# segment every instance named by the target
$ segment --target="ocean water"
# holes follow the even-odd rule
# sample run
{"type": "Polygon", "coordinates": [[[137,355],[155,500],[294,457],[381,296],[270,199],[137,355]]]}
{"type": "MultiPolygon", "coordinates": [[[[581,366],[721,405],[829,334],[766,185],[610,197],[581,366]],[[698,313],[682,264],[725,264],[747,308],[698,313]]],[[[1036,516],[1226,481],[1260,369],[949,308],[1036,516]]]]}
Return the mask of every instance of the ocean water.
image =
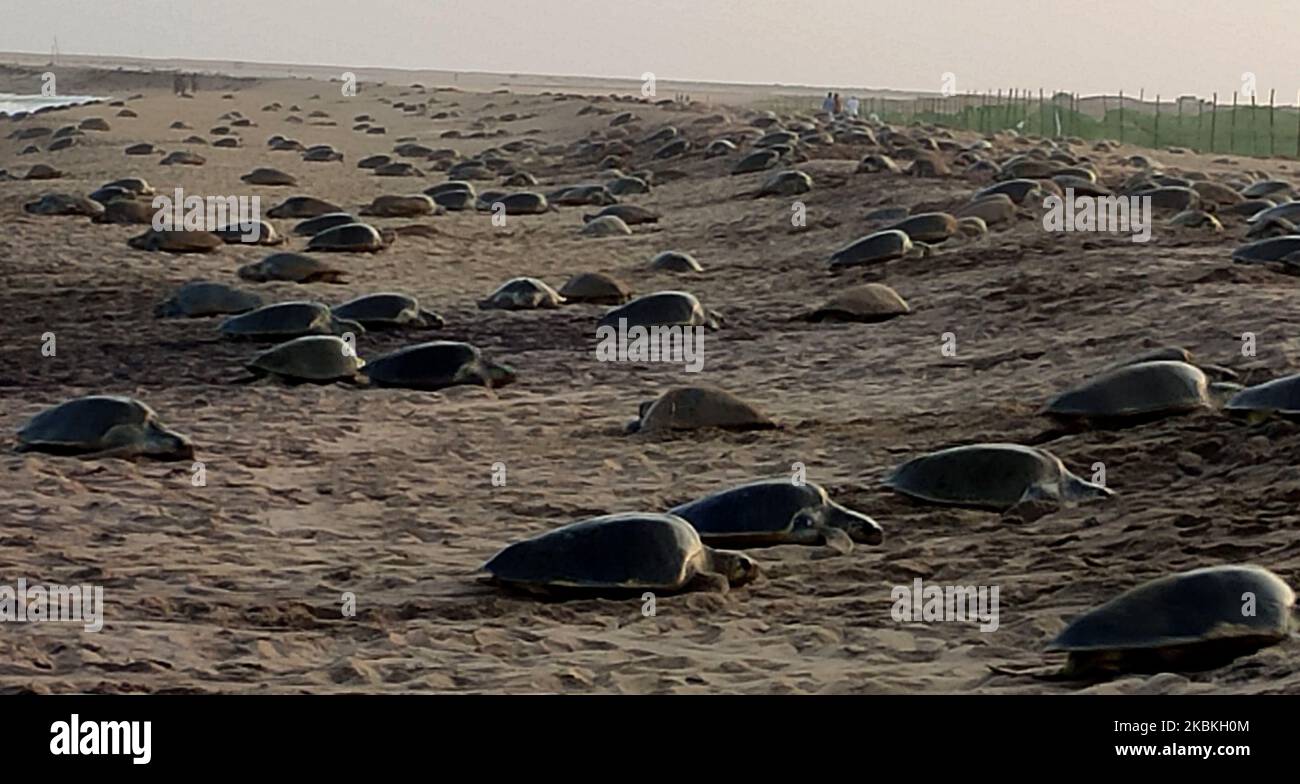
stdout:
{"type": "Polygon", "coordinates": [[[0,93],[0,111],[10,115],[20,112],[32,112],[42,108],[51,107],[74,106],[96,101],[108,101],[107,97],[91,96],[62,96],[23,95],[4,93],[0,93]]]}

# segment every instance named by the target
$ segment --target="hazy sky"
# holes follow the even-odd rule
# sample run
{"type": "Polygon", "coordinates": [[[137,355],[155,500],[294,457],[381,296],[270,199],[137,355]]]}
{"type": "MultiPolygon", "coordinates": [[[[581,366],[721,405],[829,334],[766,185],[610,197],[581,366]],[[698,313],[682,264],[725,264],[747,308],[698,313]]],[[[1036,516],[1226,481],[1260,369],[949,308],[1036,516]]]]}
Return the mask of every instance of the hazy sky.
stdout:
{"type": "Polygon", "coordinates": [[[336,65],[597,75],[637,78],[647,70],[664,79],[939,89],[944,72],[954,73],[957,91],[1010,87],[1160,94],[1231,92],[1242,88],[1243,73],[1253,73],[1262,101],[1276,88],[1279,102],[1293,102],[1300,85],[1296,38],[1300,30],[1300,0],[595,0],[66,0],[0,0],[0,51],[48,52],[56,35],[61,52],[336,65]]]}

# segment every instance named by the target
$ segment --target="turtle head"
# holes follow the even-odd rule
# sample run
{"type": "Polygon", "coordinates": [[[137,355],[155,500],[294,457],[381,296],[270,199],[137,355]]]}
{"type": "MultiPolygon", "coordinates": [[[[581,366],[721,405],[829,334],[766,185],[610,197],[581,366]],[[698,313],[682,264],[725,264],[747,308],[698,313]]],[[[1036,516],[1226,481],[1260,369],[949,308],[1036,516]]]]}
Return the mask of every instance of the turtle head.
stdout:
{"type": "Polygon", "coordinates": [[[145,446],[142,453],[149,457],[162,460],[189,460],[194,458],[194,450],[192,442],[186,437],[167,429],[156,422],[150,421],[146,427],[145,432],[145,446]]]}
{"type": "Polygon", "coordinates": [[[518,374],[510,366],[485,359],[482,363],[482,370],[481,375],[487,387],[492,388],[503,387],[515,382],[518,374]]]}
{"type": "Polygon", "coordinates": [[[712,550],[711,557],[713,570],[725,577],[731,587],[738,587],[751,582],[759,576],[760,568],[755,560],[743,553],[725,550],[712,550]]]}
{"type": "Polygon", "coordinates": [[[430,328],[441,328],[445,326],[445,321],[441,316],[434,312],[426,309],[420,309],[419,314],[424,323],[424,326],[430,328]]]}
{"type": "Polygon", "coordinates": [[[1104,499],[1113,496],[1114,492],[1102,485],[1090,482],[1067,472],[1061,487],[1061,496],[1064,501],[1082,501],[1104,499]]]}
{"type": "Polygon", "coordinates": [[[856,543],[872,545],[879,545],[883,540],[883,531],[877,522],[865,515],[828,501],[823,508],[824,523],[825,527],[842,529],[856,543]]]}

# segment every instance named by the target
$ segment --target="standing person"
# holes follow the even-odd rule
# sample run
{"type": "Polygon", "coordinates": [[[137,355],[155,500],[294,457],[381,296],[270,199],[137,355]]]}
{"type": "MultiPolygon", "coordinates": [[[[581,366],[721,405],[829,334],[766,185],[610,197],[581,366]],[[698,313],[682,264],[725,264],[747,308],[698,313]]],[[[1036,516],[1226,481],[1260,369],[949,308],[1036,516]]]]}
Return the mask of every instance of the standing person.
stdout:
{"type": "Polygon", "coordinates": [[[843,111],[843,105],[840,93],[835,93],[833,100],[833,115],[839,117],[843,111]]]}
{"type": "Polygon", "coordinates": [[[858,98],[855,96],[851,96],[847,102],[847,112],[850,117],[857,118],[859,114],[860,103],[858,98]]]}
{"type": "Polygon", "coordinates": [[[834,109],[834,100],[832,92],[828,92],[822,104],[822,111],[825,113],[833,113],[834,109]]]}

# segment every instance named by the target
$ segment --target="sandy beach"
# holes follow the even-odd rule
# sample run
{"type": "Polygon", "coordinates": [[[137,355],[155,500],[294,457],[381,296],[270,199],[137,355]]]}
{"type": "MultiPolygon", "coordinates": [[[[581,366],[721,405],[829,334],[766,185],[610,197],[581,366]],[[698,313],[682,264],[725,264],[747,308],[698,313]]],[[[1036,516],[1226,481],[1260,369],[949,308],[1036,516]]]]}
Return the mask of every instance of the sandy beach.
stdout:
{"type": "MultiPolygon", "coordinates": [[[[359,94],[346,97],[326,73],[203,75],[195,97],[175,97],[167,70],[113,70],[108,62],[62,68],[60,90],[124,100],[133,118],[104,103],[0,122],[0,168],[17,177],[40,162],[65,172],[57,181],[0,181],[0,428],[8,439],[39,411],[80,394],[133,395],[193,441],[207,484],[194,487],[191,462],[91,460],[0,450],[0,579],[103,585],[106,607],[102,632],[55,624],[8,624],[0,638],[2,693],[347,692],[800,693],[1300,693],[1295,642],[1279,644],[1205,673],[1126,675],[1091,685],[994,673],[1063,663],[1042,649],[1075,616],[1150,578],[1213,564],[1258,563],[1295,585],[1300,581],[1300,428],[1281,420],[1246,425],[1211,409],[1120,430],[1075,432],[1045,445],[1083,477],[1103,463],[1111,500],[1064,507],[1038,519],[913,503],[880,484],[899,463],[928,451],[975,442],[1029,442],[1049,428],[1037,411],[1051,396],[1126,357],[1175,344],[1253,384],[1297,372],[1300,316],[1289,304],[1296,278],[1229,258],[1246,234],[1244,218],[1223,215],[1223,234],[1176,231],[1158,222],[1149,243],[1094,233],[1048,233],[1032,207],[982,239],[876,267],[830,271],[829,254],[876,227],[863,216],[882,206],[951,211],[989,182],[961,172],[938,178],[856,172],[874,146],[836,141],[799,150],[813,190],[794,198],[743,198],[771,173],[728,175],[743,154],[704,158],[709,140],[744,130],[773,94],[758,87],[659,84],[658,99],[688,91],[693,102],[659,105],[643,99],[636,83],[438,72],[362,74],[359,94]],[[426,224],[427,236],[405,234],[378,254],[331,254],[347,283],[248,283],[235,270],[279,250],[303,250],[301,236],[282,248],[230,245],[200,256],[141,252],[126,242],[146,228],[24,213],[22,205],[49,192],[85,194],[118,177],[143,177],[159,192],[260,196],[265,209],[292,195],[314,195],[355,211],[380,195],[417,193],[447,177],[420,159],[421,177],[380,177],[356,164],[405,138],[467,158],[518,140],[537,140],[511,158],[540,181],[535,190],[598,180],[600,157],[571,154],[580,139],[609,139],[611,117],[633,111],[623,169],[657,172],[651,192],[621,198],[662,216],[625,237],[582,237],[582,205],[494,224],[488,211],[370,220],[378,228],[426,224]],[[886,539],[847,554],[794,544],[749,550],[764,576],[728,592],[660,596],[652,618],[637,599],[535,600],[480,583],[478,567],[506,544],[597,514],[664,509],[749,480],[788,476],[797,462],[840,503],[875,518],[886,539]],[[152,309],[188,279],[227,282],[276,301],[310,299],[333,305],[370,292],[405,291],[445,319],[445,327],[368,333],[357,340],[363,359],[429,339],[466,341],[518,371],[518,382],[497,390],[465,385],[436,392],[240,381],[255,347],[221,338],[214,318],[156,319],[152,309]],[[704,371],[685,375],[679,365],[597,362],[595,325],[607,306],[574,303],[555,310],[480,310],[475,304],[507,279],[532,275],[557,288],[579,271],[614,274],[638,293],[685,289],[726,320],[706,337],[704,371]],[[679,384],[714,384],[761,408],[780,427],[756,432],[625,433],[640,404],[679,384]],[[891,589],[915,581],[1000,587],[1000,625],[989,633],[970,623],[901,623],[891,618],[891,589]],[[875,325],[791,320],[851,285],[885,281],[911,305],[911,314],[875,325]],[[95,116],[112,126],[51,153],[48,139],[10,138],[19,128],[71,126],[95,116]],[[690,154],[660,161],[638,140],[672,124],[695,143],[690,154]],[[236,149],[193,144],[233,110],[252,120],[236,149]],[[267,148],[272,134],[340,150],[343,162],[316,163],[267,148]],[[665,249],[692,253],[703,273],[652,271],[650,259],[665,249]],[[239,178],[260,166],[294,174],[297,187],[248,186],[239,178]],[[159,166],[161,154],[182,149],[205,156],[204,166],[159,166]],[[352,130],[358,115],[371,115],[384,134],[352,130]],[[806,226],[791,225],[795,198],[806,206],[806,226]],[[159,155],[126,156],[136,143],[153,143],[159,155]],[[1256,354],[1243,357],[1243,333],[1254,334],[1256,354]],[[340,612],[344,594],[355,596],[355,616],[340,612]]],[[[1082,145],[1113,186],[1135,173],[1129,155],[1155,157],[1167,173],[1201,172],[1212,180],[1296,179],[1296,161],[1082,145]]],[[[35,93],[43,66],[10,58],[0,72],[0,92],[35,93]]],[[[998,157],[1032,146],[999,134],[998,157]]],[[[950,132],[964,146],[980,136],[950,132]]],[[[270,220],[284,234],[296,221],[270,220]]]]}

